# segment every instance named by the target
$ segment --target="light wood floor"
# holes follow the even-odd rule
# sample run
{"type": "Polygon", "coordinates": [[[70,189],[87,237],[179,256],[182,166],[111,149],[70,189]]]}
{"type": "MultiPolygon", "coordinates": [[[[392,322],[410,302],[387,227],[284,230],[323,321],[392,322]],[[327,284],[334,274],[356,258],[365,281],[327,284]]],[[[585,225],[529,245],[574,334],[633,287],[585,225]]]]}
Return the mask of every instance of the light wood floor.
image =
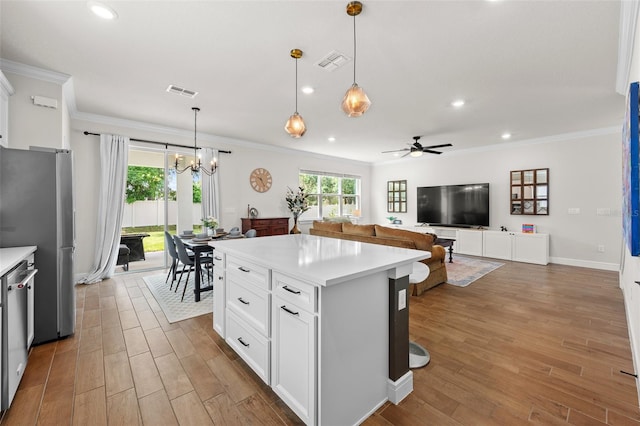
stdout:
{"type": "MultiPolygon", "coordinates": [[[[615,273],[557,265],[541,266],[509,262],[464,289],[444,284],[410,300],[410,337],[429,349],[433,359],[427,367],[414,371],[414,392],[397,406],[387,403],[366,421],[365,425],[514,425],[528,423],[551,425],[639,425],[640,415],[634,379],[618,371],[633,372],[623,301],[615,273]]],[[[71,338],[33,348],[25,375],[11,409],[4,413],[2,424],[155,425],[165,424],[270,425],[296,424],[299,420],[213,332],[211,314],[170,325],[142,281],[142,274],[131,274],[77,289],[77,333],[71,338]]]]}

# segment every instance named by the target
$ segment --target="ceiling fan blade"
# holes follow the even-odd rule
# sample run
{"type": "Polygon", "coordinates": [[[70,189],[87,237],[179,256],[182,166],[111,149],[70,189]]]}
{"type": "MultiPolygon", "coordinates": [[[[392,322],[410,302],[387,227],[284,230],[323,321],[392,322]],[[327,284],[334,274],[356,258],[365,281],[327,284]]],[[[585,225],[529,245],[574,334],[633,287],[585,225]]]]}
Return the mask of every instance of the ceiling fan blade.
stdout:
{"type": "Polygon", "coordinates": [[[428,146],[422,147],[425,149],[431,149],[436,148],[449,147],[453,145],[449,143],[448,144],[444,144],[428,146]]]}
{"type": "Polygon", "coordinates": [[[422,152],[433,154],[442,154],[442,152],[438,151],[436,151],[424,148],[422,152]]]}
{"type": "Polygon", "coordinates": [[[405,157],[411,153],[411,151],[408,152],[400,157],[400,158],[404,158],[405,157]]]}
{"type": "Polygon", "coordinates": [[[382,153],[388,153],[404,151],[408,151],[409,149],[410,148],[405,148],[403,149],[387,151],[383,151],[382,153]]]}

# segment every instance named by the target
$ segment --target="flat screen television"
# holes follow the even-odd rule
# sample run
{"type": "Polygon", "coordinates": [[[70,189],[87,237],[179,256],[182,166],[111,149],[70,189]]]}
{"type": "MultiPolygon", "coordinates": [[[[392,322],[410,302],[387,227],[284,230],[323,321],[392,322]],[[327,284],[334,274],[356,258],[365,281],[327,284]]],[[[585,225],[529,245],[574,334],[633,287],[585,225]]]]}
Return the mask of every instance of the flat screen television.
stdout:
{"type": "Polygon", "coordinates": [[[421,187],[417,187],[417,222],[426,224],[441,226],[464,227],[489,227],[489,183],[475,183],[477,184],[453,185],[421,187]]]}

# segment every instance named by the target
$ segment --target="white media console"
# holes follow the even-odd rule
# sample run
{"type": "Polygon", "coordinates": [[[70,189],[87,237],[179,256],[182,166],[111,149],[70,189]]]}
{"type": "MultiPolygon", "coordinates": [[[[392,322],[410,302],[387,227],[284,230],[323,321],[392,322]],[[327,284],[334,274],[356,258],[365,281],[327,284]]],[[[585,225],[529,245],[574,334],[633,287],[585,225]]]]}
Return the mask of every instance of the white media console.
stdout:
{"type": "Polygon", "coordinates": [[[450,238],[456,240],[453,246],[453,253],[471,255],[545,265],[549,264],[549,234],[537,233],[530,234],[517,232],[508,232],[479,229],[428,226],[414,225],[385,225],[423,233],[432,232],[441,238],[450,238]]]}

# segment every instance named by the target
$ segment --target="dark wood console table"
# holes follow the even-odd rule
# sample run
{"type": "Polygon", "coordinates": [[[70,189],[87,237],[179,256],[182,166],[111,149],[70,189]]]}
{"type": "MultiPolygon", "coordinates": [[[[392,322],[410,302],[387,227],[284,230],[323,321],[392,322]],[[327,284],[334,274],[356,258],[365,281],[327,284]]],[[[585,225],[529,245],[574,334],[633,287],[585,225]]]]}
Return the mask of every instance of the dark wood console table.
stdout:
{"type": "Polygon", "coordinates": [[[134,261],[146,260],[144,248],[143,243],[143,238],[150,236],[150,234],[144,233],[138,233],[134,234],[125,234],[121,235],[120,243],[125,245],[130,249],[129,258],[129,262],[134,261]]]}
{"type": "Polygon", "coordinates": [[[449,263],[452,263],[453,248],[453,244],[456,240],[455,239],[447,238],[437,238],[434,242],[435,245],[439,245],[445,248],[448,248],[449,256],[449,263]]]}
{"type": "Polygon", "coordinates": [[[246,233],[250,229],[255,229],[258,237],[277,235],[286,235],[289,231],[289,217],[276,217],[274,218],[242,218],[242,234],[246,233]]]}

